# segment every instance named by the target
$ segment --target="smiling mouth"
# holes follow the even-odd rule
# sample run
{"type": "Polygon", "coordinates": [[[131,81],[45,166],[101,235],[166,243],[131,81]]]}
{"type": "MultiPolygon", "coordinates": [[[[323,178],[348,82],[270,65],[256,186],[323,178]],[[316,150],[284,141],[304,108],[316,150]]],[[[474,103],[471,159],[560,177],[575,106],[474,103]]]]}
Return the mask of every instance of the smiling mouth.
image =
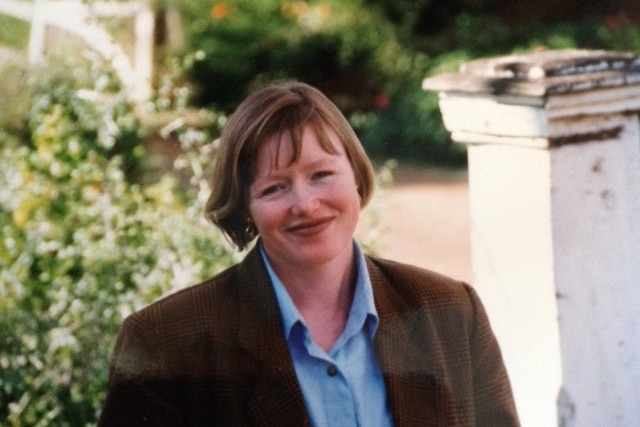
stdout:
{"type": "Polygon", "coordinates": [[[303,235],[310,235],[318,233],[324,230],[330,223],[332,219],[331,217],[325,217],[314,220],[302,222],[288,227],[286,231],[303,235]]]}

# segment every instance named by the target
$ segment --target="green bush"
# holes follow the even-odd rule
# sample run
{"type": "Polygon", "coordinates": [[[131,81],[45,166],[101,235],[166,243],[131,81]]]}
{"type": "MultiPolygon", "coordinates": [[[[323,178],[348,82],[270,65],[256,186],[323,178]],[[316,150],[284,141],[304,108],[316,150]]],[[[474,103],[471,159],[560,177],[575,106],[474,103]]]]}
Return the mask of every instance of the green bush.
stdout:
{"type": "Polygon", "coordinates": [[[110,73],[95,67],[86,74],[75,68],[67,71],[66,81],[58,75],[41,83],[34,91],[28,123],[29,139],[22,144],[4,144],[0,152],[0,358],[0,418],[10,426],[84,426],[94,424],[106,387],[109,359],[117,331],[124,316],[168,292],[192,284],[232,263],[236,258],[217,230],[202,219],[202,209],[206,188],[204,165],[211,160],[212,146],[201,132],[177,132],[176,137],[185,149],[185,155],[177,160],[184,166],[193,165],[192,178],[198,185],[185,191],[171,173],[148,185],[136,184],[127,173],[139,162],[144,133],[131,108],[114,85],[110,73]]]}
{"type": "Polygon", "coordinates": [[[379,93],[380,107],[374,110],[351,114],[350,121],[366,148],[375,160],[393,159],[408,164],[427,166],[464,166],[466,161],[466,152],[464,146],[452,143],[446,130],[443,125],[437,102],[437,95],[433,93],[425,93],[419,90],[420,82],[416,80],[413,85],[401,88],[394,94],[379,93]]]}
{"type": "Polygon", "coordinates": [[[190,77],[199,89],[198,101],[207,105],[214,105],[230,110],[254,87],[266,81],[282,78],[297,78],[319,87],[327,93],[345,110],[353,109],[353,104],[363,105],[372,103],[374,93],[378,91],[393,71],[401,49],[393,26],[373,9],[365,9],[359,0],[339,1],[230,0],[225,2],[181,1],[189,49],[202,51],[205,57],[193,70],[190,77]]]}
{"type": "Polygon", "coordinates": [[[366,7],[362,0],[334,1],[229,0],[221,2],[181,2],[189,49],[200,52],[201,60],[196,62],[189,77],[197,89],[199,104],[217,106],[230,110],[253,88],[267,81],[282,78],[295,78],[317,86],[334,101],[350,119],[371,156],[382,161],[393,158],[421,163],[463,164],[465,159],[463,147],[452,145],[444,129],[436,106],[431,98],[420,89],[420,81],[427,72],[429,62],[426,57],[412,50],[408,43],[405,30],[397,27],[382,11],[381,7],[366,7]]]}
{"type": "Polygon", "coordinates": [[[16,50],[21,50],[26,49],[28,42],[28,38],[30,27],[29,23],[20,19],[9,16],[8,15],[0,14],[0,46],[6,46],[16,50]]]}
{"type": "Polygon", "coordinates": [[[26,79],[27,73],[26,65],[10,62],[4,64],[0,64],[0,74],[2,78],[0,82],[0,99],[5,100],[0,109],[0,142],[7,144],[10,142],[22,137],[27,131],[28,112],[30,107],[31,91],[26,79]]]}

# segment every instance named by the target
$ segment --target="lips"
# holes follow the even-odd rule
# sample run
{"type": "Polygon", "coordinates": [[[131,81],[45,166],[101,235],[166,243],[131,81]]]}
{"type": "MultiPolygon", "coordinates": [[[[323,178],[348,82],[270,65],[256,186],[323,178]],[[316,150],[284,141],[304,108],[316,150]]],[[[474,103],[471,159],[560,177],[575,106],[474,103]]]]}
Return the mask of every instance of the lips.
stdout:
{"type": "Polygon", "coordinates": [[[331,217],[324,217],[316,219],[297,223],[293,225],[286,228],[287,231],[293,233],[304,236],[310,236],[321,232],[325,230],[330,224],[333,218],[331,217]]]}

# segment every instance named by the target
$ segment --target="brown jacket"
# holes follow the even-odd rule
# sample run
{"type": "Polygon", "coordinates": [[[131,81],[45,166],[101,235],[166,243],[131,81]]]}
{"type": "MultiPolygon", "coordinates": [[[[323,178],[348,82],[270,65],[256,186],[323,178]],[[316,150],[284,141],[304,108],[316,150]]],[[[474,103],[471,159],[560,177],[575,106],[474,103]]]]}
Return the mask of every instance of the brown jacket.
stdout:
{"type": "MultiPolygon", "coordinates": [[[[201,284],[178,292],[132,315],[124,322],[113,356],[109,388],[99,427],[124,426],[250,426],[297,427],[310,425],[282,329],[276,299],[259,253],[254,248],[242,262],[201,284]]],[[[421,269],[371,257],[366,258],[380,321],[375,344],[396,427],[411,426],[510,427],[519,425],[509,383],[498,346],[478,297],[468,285],[421,269]]]]}

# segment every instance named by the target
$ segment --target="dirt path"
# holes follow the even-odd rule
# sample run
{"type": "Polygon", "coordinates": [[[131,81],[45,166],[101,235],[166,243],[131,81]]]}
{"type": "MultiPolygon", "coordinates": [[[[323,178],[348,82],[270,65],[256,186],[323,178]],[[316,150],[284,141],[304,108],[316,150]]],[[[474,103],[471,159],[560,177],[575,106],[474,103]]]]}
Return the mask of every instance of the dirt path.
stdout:
{"type": "Polygon", "coordinates": [[[380,246],[379,254],[384,257],[424,267],[468,282],[472,280],[469,230],[470,225],[467,178],[465,171],[442,171],[401,167],[394,172],[394,185],[383,194],[383,226],[385,231],[380,246]]]}

